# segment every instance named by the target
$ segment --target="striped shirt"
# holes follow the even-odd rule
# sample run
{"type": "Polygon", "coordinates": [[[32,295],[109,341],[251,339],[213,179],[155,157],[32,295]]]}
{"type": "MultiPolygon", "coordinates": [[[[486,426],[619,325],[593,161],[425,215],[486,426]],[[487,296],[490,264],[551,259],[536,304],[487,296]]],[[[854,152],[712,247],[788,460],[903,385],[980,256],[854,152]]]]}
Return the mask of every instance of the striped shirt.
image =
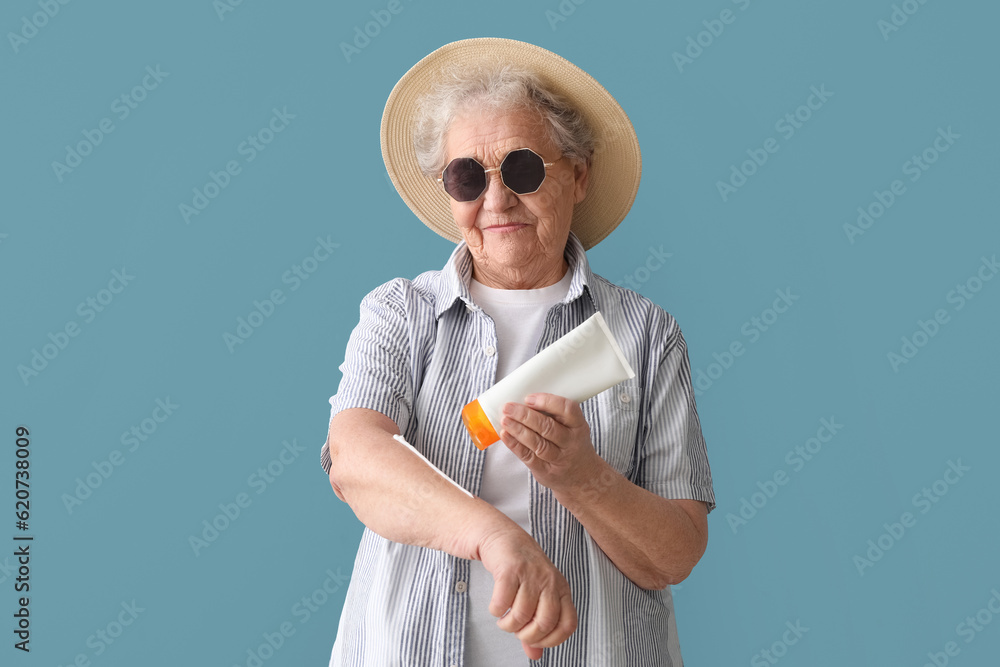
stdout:
{"type": "MultiPolygon", "coordinates": [[[[331,398],[331,418],[344,409],[360,407],[378,411],[395,421],[406,440],[451,478],[473,493],[479,493],[485,455],[472,444],[460,418],[461,408],[495,383],[497,341],[494,323],[469,296],[473,259],[464,242],[459,243],[442,271],[427,271],[411,281],[397,277],[372,291],[362,300],[360,321],[349,338],[338,393],[331,398]]],[[[690,498],[705,501],[710,512],[715,503],[707,452],[697,414],[685,341],[675,320],[656,304],[591,272],[583,246],[571,232],[564,255],[573,274],[567,296],[549,310],[538,351],[600,311],[637,375],[580,404],[597,453],[634,484],[668,499],[690,498]]],[[[364,529],[331,658],[330,667],[458,667],[464,663],[470,561],[440,551],[393,542],[364,529]]],[[[638,587],[617,569],[575,517],[532,477],[530,501],[531,534],[569,583],[579,618],[578,629],[560,646],[546,650],[537,665],[548,667],[682,667],[682,662],[670,588],[652,592],[638,587]]],[[[320,452],[325,473],[332,467],[327,443],[320,452]]]]}

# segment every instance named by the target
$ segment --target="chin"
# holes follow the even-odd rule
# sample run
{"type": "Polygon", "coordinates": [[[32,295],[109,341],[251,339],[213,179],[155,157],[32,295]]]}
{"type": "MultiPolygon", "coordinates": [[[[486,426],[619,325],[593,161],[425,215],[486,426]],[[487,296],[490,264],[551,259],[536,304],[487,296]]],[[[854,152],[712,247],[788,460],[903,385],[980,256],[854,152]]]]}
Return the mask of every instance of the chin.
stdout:
{"type": "Polygon", "coordinates": [[[487,238],[484,242],[484,246],[495,253],[509,253],[514,255],[514,257],[523,257],[527,249],[534,247],[534,240],[526,235],[519,233],[506,234],[499,238],[487,238]]]}
{"type": "Polygon", "coordinates": [[[485,256],[498,264],[509,267],[523,266],[532,255],[533,244],[526,240],[505,239],[501,240],[486,241],[483,248],[485,256]]]}

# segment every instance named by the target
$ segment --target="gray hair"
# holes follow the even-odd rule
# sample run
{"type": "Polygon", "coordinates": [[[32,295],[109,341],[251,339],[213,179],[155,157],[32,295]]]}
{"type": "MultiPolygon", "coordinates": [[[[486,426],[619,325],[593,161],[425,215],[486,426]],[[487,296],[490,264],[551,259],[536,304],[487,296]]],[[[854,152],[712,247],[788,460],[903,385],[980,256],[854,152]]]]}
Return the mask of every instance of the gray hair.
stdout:
{"type": "Polygon", "coordinates": [[[438,178],[445,166],[445,147],[446,135],[453,121],[471,107],[488,112],[497,113],[526,109],[537,111],[548,128],[551,139],[559,148],[564,156],[572,160],[589,162],[595,150],[596,138],[580,112],[559,95],[547,89],[533,72],[508,64],[474,68],[453,66],[445,71],[436,86],[423,96],[419,102],[415,120],[414,143],[418,164],[422,172],[430,178],[438,178]]]}

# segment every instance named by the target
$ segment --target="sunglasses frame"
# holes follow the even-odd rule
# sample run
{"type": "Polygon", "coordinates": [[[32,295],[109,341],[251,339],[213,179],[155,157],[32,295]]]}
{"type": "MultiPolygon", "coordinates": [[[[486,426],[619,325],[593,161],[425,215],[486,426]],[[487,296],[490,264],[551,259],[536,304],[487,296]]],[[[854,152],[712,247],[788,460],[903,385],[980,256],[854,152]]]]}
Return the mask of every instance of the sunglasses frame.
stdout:
{"type": "Polygon", "coordinates": [[[541,161],[545,170],[554,165],[558,160],[551,162],[545,162],[543,157],[531,149],[526,147],[513,149],[506,154],[501,162],[500,166],[486,169],[479,161],[474,158],[454,158],[442,171],[442,176],[436,179],[441,186],[443,191],[456,202],[463,203],[467,203],[478,201],[485,193],[489,187],[490,175],[491,172],[500,172],[501,183],[517,196],[532,194],[536,193],[541,187],[547,177],[547,172],[543,177],[537,188],[529,192],[518,193],[509,187],[503,179],[503,175],[502,168],[504,163],[512,153],[526,150],[534,155],[541,161]],[[482,191],[473,199],[463,201],[454,198],[444,187],[444,173],[452,163],[460,159],[469,159],[476,163],[483,170],[486,177],[486,182],[482,191]]]}

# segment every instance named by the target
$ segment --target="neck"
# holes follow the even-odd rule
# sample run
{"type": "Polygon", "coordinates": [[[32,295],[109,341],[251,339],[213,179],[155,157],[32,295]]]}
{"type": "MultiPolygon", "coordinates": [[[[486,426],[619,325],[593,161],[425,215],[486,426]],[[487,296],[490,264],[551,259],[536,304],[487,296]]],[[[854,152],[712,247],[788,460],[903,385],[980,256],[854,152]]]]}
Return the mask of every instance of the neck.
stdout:
{"type": "Polygon", "coordinates": [[[488,287],[499,289],[519,290],[536,289],[549,286],[559,282],[565,275],[569,268],[565,258],[561,258],[558,264],[534,268],[516,268],[494,267],[473,262],[472,278],[488,287]]]}

